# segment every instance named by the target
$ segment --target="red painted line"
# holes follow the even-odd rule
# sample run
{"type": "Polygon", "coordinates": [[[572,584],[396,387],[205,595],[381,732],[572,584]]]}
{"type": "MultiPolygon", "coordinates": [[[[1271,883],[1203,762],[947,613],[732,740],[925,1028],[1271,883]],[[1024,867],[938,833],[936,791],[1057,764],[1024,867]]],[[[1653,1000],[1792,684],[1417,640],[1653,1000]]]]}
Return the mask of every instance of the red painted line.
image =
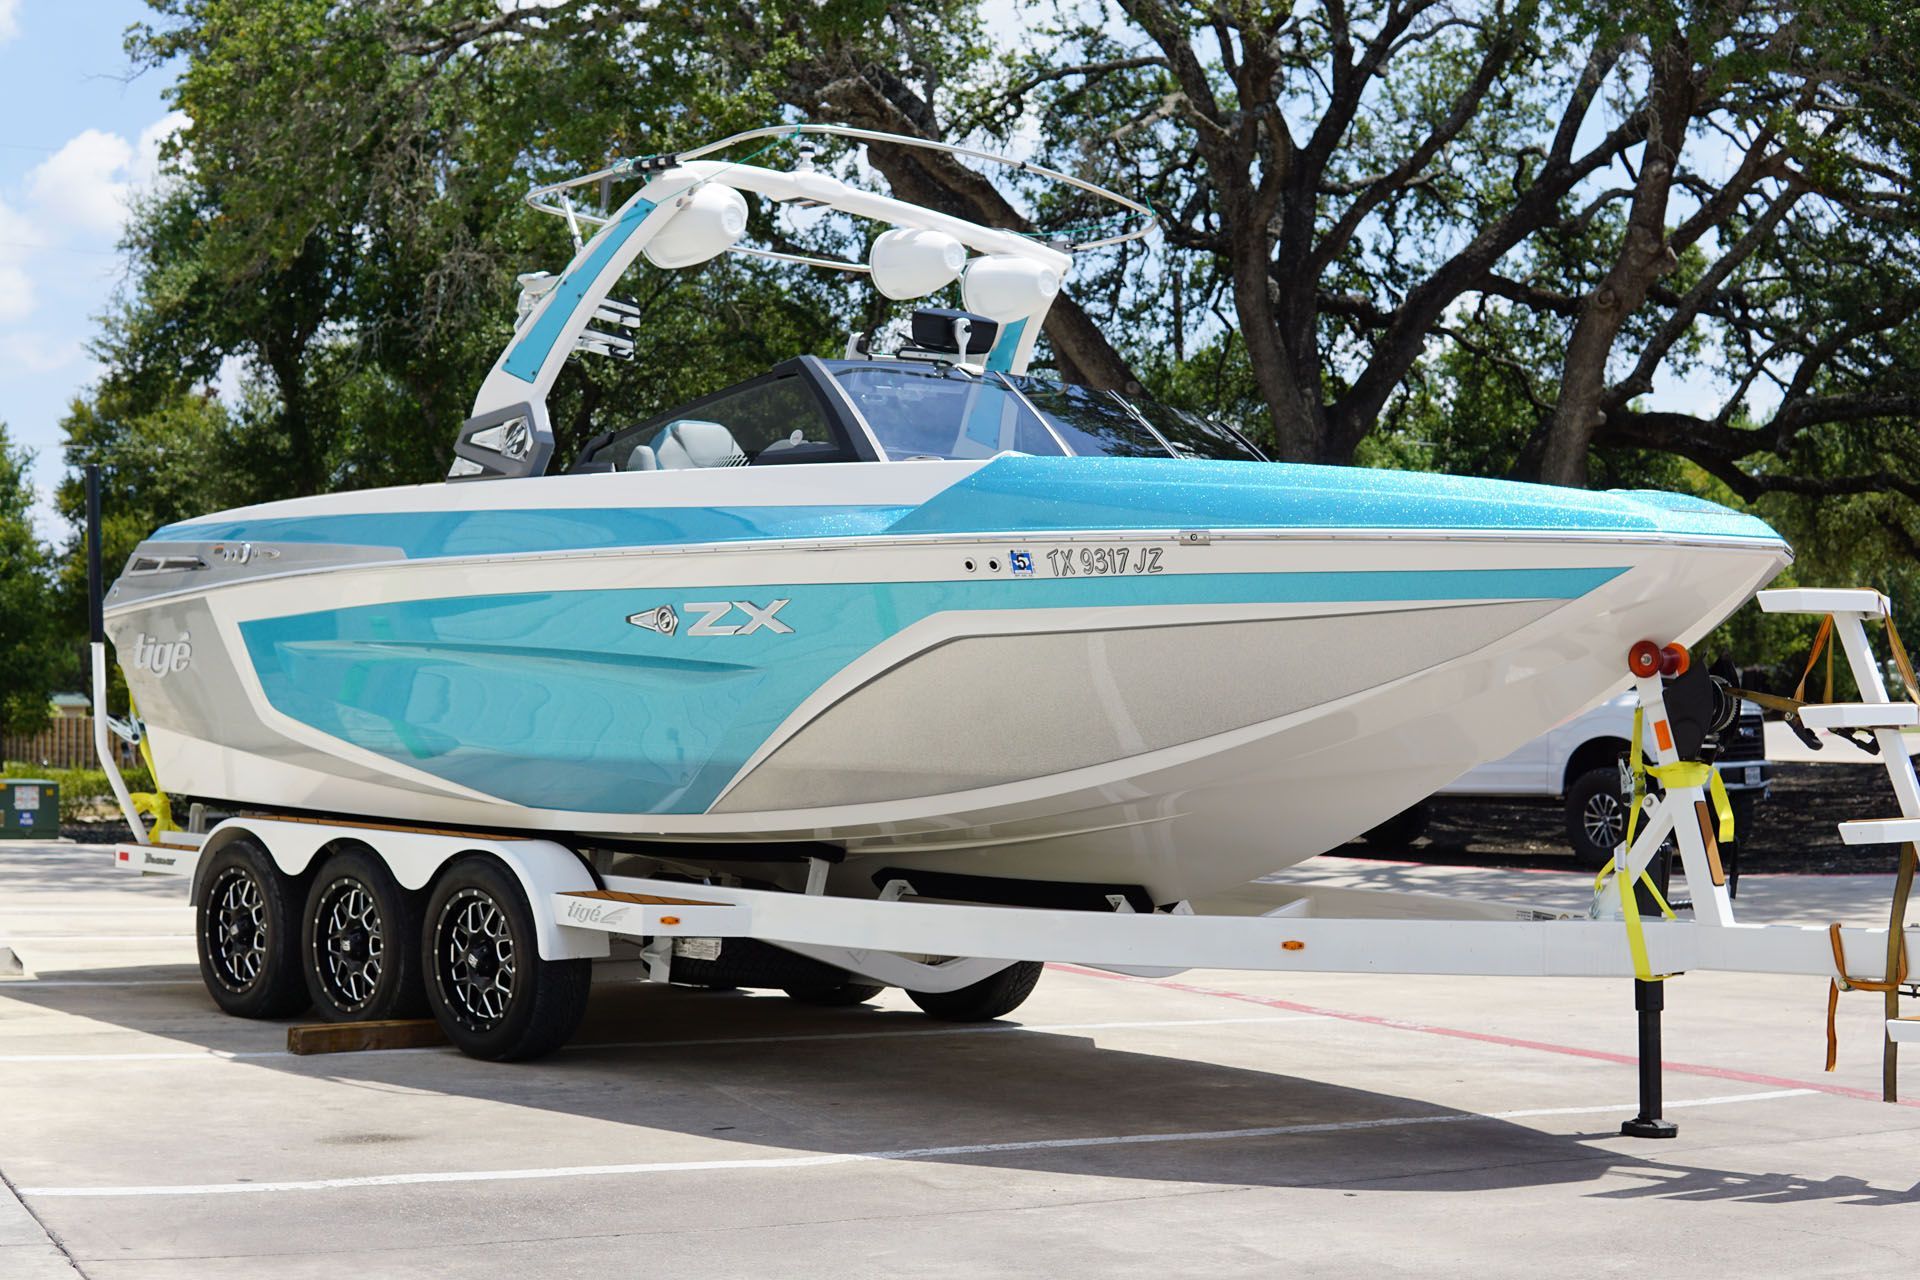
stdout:
{"type": "MultiPolygon", "coordinates": [[[[1048,967],[1080,975],[1154,986],[1187,993],[1231,1000],[1378,1027],[1634,1066],[1639,1062],[1635,1055],[1546,1042],[1316,1006],[1279,998],[1207,987],[1165,979],[1146,979],[1068,964],[1053,964],[1048,967]]],[[[1878,1092],[1825,1082],[1795,1079],[1702,1064],[1662,1061],[1662,1069],[1670,1072],[1783,1088],[1803,1089],[1826,1094],[1878,1102],[1884,1101],[1878,1092]]],[[[1920,1108],[1920,1100],[1903,1098],[1894,1105],[1920,1108]]]]}

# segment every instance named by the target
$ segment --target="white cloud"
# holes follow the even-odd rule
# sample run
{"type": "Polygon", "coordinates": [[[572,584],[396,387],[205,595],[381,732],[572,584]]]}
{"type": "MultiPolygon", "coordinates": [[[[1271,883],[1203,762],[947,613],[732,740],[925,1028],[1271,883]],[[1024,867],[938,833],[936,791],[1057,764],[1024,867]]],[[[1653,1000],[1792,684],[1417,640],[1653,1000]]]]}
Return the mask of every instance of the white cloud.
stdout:
{"type": "Polygon", "coordinates": [[[19,35],[18,12],[21,0],[0,0],[0,42],[10,41],[19,35]]]}
{"type": "Polygon", "coordinates": [[[185,113],[176,109],[142,130],[135,144],[135,155],[129,177],[136,193],[151,188],[159,178],[162,148],[171,137],[185,127],[191,120],[185,113]]]}
{"type": "Polygon", "coordinates": [[[25,319],[33,312],[36,300],[33,283],[25,268],[44,241],[38,229],[31,220],[0,200],[0,324],[12,324],[25,319]]]}
{"type": "MultiPolygon", "coordinates": [[[[28,331],[0,332],[0,376],[16,374],[45,374],[72,367],[87,357],[83,343],[72,339],[59,339],[28,331]]],[[[14,268],[0,268],[0,291],[7,288],[6,277],[14,268]]],[[[4,300],[4,293],[0,292],[0,302],[4,300]]]]}
{"type": "Polygon", "coordinates": [[[130,183],[128,175],[136,155],[133,146],[119,135],[89,128],[74,137],[28,175],[29,196],[64,229],[100,235],[116,234],[125,221],[130,183]]]}

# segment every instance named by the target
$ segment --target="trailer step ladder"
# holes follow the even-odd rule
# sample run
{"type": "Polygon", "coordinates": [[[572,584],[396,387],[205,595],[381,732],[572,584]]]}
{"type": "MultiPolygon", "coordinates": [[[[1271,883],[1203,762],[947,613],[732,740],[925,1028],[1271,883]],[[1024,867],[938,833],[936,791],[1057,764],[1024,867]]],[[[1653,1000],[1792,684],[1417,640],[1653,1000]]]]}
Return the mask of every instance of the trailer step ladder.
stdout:
{"type": "Polygon", "coordinates": [[[1759,592],[1758,601],[1764,612],[1823,614],[1830,616],[1834,640],[1845,652],[1859,692],[1859,702],[1807,704],[1799,709],[1799,718],[1808,728],[1871,731],[1898,804],[1899,816],[1850,820],[1837,824],[1842,841],[1850,845],[1890,843],[1904,845],[1892,907],[1888,951],[1881,979],[1850,978],[1839,941],[1835,941],[1836,967],[1829,1009],[1829,1070],[1834,1057],[1833,1006],[1840,990],[1861,989],[1881,992],[1887,1004],[1883,1056],[1883,1097],[1890,1102],[1897,1098],[1898,1044],[1905,1042],[1920,1043],[1920,1018],[1901,1016],[1900,1002],[1908,972],[1902,929],[1915,862],[1920,860],[1920,783],[1903,729],[1920,726],[1920,689],[1916,689],[1912,668],[1892,623],[1890,602],[1884,594],[1872,589],[1784,589],[1759,592]],[[1892,659],[1899,666],[1907,700],[1895,702],[1889,694],[1865,627],[1870,620],[1885,627],[1892,659]]]}

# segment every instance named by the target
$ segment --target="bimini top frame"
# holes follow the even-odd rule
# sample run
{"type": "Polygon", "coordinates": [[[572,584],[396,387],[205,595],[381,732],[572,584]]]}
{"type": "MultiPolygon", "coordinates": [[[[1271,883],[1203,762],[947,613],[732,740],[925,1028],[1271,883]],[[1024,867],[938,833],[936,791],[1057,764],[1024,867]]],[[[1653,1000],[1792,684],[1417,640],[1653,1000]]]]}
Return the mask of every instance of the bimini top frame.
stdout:
{"type": "MultiPolygon", "coordinates": [[[[686,152],[620,161],[589,174],[536,188],[526,197],[531,208],[566,219],[573,232],[577,253],[559,278],[533,277],[515,332],[489,373],[456,442],[450,480],[542,475],[553,451],[546,401],[565,362],[576,349],[631,350],[627,340],[588,329],[594,319],[633,328],[638,314],[607,297],[615,282],[679,217],[711,219],[717,205],[701,193],[712,186],[753,193],[774,201],[824,206],[895,228],[943,233],[977,256],[1032,264],[1054,285],[1037,289],[1025,313],[1003,321],[986,366],[1014,373],[1025,372],[1060,276],[1071,266],[1071,254],[1140,238],[1153,230],[1153,212],[1142,203],[1053,169],[955,144],[836,125],[781,125],[747,131],[686,152]],[[998,164],[1091,194],[1140,219],[1137,224],[1080,243],[1046,242],[1033,236],[979,224],[860,188],[813,168],[808,152],[791,172],[707,157],[746,142],[772,138],[773,145],[810,136],[829,136],[937,151],[998,164]],[[630,179],[644,179],[644,186],[611,212],[590,212],[575,205],[569,192],[630,179]]],[[[868,264],[787,254],[737,244],[728,238],[713,248],[854,273],[871,273],[868,264]]]]}

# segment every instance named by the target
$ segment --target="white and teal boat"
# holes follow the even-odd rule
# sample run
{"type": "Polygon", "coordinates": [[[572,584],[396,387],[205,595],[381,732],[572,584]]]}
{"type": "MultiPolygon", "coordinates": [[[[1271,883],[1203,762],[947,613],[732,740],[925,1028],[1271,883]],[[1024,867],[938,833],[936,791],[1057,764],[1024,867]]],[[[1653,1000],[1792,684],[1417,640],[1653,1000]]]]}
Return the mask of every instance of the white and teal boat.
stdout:
{"type": "Polygon", "coordinates": [[[1026,375],[1041,323],[1072,260],[1069,250],[860,190],[825,173],[706,158],[748,140],[805,131],[881,137],[820,125],[763,131],[542,188],[533,201],[574,221],[582,244],[562,275],[528,277],[519,326],[482,387],[446,484],[327,495],[222,512],[161,529],[139,547],[107,599],[106,619],[168,789],[255,809],[447,828],[544,832],[638,848],[695,873],[833,845],[835,893],[874,893],[900,868],[954,896],[1047,903],[1086,889],[1164,904],[1231,887],[1331,848],[1628,684],[1625,652],[1638,639],[1694,641],[1789,563],[1789,548],[1765,523],[1694,498],[1271,463],[1235,431],[1174,409],[1026,375]],[[895,298],[925,297],[959,280],[966,311],[919,310],[899,352],[791,360],[754,379],[597,438],[567,474],[550,474],[545,397],[575,351],[622,354],[635,315],[608,294],[640,256],[667,270],[742,251],[747,198],[819,203],[887,226],[865,263],[839,263],[895,298]],[[632,177],[639,190],[604,216],[573,206],[574,189],[632,177]]]}

